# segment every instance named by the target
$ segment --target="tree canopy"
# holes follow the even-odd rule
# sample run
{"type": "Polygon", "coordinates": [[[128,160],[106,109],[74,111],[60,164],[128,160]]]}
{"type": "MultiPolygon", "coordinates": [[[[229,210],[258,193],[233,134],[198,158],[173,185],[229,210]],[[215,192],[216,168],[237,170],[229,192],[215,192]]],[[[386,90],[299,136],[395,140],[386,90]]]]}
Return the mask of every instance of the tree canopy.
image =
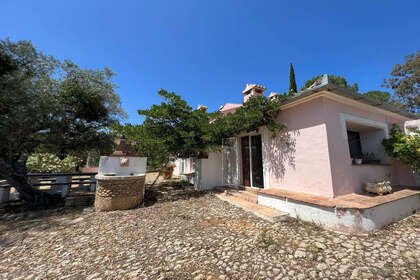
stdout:
{"type": "Polygon", "coordinates": [[[210,113],[203,109],[193,109],[177,93],[160,90],[158,94],[165,99],[160,105],[153,105],[150,109],[138,110],[139,114],[146,117],[143,124],[134,126],[129,124],[113,127],[116,131],[127,139],[135,141],[137,150],[141,156],[148,156],[155,167],[165,164],[171,157],[177,158],[181,157],[196,157],[203,152],[215,151],[220,149],[224,138],[228,138],[245,131],[254,131],[264,126],[275,132],[282,131],[286,127],[275,120],[280,108],[280,103],[287,97],[283,94],[271,100],[263,96],[256,96],[252,97],[232,114],[225,115],[218,111],[210,113]]]}
{"type": "Polygon", "coordinates": [[[374,91],[370,91],[363,94],[364,95],[376,100],[383,103],[387,103],[390,102],[391,97],[391,93],[385,91],[373,90],[374,91]]]}
{"type": "Polygon", "coordinates": [[[169,92],[165,90],[160,90],[158,94],[166,100],[159,105],[154,105],[149,109],[138,110],[138,113],[146,117],[143,123],[143,127],[147,132],[147,137],[157,140],[163,141],[168,150],[176,157],[188,157],[196,155],[200,152],[206,151],[211,141],[210,120],[210,116],[205,110],[201,109],[194,110],[178,95],[173,92],[169,92]]]}
{"type": "MultiPolygon", "coordinates": [[[[338,86],[349,89],[355,92],[358,92],[358,85],[359,84],[355,83],[352,85],[348,83],[347,79],[341,76],[337,75],[328,75],[328,76],[332,83],[338,86]]],[[[305,89],[311,86],[317,80],[321,77],[323,76],[321,75],[319,75],[305,82],[303,88],[301,89],[305,89]]]]}
{"type": "Polygon", "coordinates": [[[420,50],[415,54],[411,54],[405,57],[405,64],[396,64],[393,68],[391,72],[391,78],[385,79],[384,86],[393,89],[395,94],[396,99],[400,101],[405,104],[407,109],[412,112],[416,113],[420,113],[420,50]]]}
{"type": "Polygon", "coordinates": [[[42,195],[33,190],[27,183],[25,166],[28,155],[36,151],[47,151],[56,154],[62,158],[69,154],[77,154],[99,149],[111,150],[113,142],[106,129],[126,115],[121,107],[120,96],[115,92],[116,86],[111,80],[115,74],[108,68],[101,70],[82,69],[72,62],[68,60],[62,62],[51,56],[47,56],[40,52],[28,41],[13,42],[7,39],[0,41],[0,116],[0,175],[17,188],[22,199],[33,202],[42,195]]]}
{"type": "Polygon", "coordinates": [[[114,135],[118,137],[122,137],[131,141],[134,145],[137,154],[144,157],[147,157],[147,163],[148,167],[154,170],[157,169],[170,158],[170,154],[164,141],[151,135],[147,129],[144,125],[134,125],[128,123],[124,125],[118,124],[112,126],[112,130],[114,135]]]}

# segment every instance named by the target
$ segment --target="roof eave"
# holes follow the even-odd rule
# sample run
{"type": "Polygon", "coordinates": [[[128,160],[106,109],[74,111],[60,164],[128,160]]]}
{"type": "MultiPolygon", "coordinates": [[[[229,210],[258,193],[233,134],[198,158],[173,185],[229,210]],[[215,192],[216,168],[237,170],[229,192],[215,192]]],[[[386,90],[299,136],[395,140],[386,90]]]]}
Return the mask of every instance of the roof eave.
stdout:
{"type": "Polygon", "coordinates": [[[300,99],[304,98],[313,94],[317,92],[323,91],[327,91],[367,104],[372,106],[379,107],[383,109],[409,118],[416,119],[420,118],[418,115],[408,112],[397,107],[389,104],[380,102],[375,99],[356,93],[349,89],[345,88],[329,83],[322,83],[320,85],[310,89],[305,90],[300,94],[290,99],[281,105],[285,105],[300,99]]]}

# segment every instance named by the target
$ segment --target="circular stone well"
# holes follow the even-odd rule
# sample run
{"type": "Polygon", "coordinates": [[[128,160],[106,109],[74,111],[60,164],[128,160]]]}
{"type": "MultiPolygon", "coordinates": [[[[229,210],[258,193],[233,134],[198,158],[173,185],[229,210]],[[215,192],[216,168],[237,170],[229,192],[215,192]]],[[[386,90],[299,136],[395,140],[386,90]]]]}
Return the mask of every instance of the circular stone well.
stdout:
{"type": "Polygon", "coordinates": [[[97,179],[97,187],[95,201],[95,208],[97,211],[101,211],[124,210],[138,207],[143,200],[145,180],[145,174],[117,176],[107,176],[99,173],[95,178],[97,179]]]}

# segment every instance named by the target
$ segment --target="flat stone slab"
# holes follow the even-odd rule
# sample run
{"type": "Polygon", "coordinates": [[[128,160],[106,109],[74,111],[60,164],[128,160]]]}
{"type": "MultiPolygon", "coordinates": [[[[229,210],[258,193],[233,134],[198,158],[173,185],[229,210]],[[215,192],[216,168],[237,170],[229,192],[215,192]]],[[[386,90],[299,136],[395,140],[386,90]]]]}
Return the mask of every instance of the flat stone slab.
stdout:
{"type": "Polygon", "coordinates": [[[285,219],[289,216],[287,213],[271,208],[264,206],[259,205],[255,203],[247,201],[237,197],[230,195],[220,194],[215,195],[220,199],[224,201],[228,202],[249,212],[267,221],[272,222],[277,222],[281,221],[285,219]]]}

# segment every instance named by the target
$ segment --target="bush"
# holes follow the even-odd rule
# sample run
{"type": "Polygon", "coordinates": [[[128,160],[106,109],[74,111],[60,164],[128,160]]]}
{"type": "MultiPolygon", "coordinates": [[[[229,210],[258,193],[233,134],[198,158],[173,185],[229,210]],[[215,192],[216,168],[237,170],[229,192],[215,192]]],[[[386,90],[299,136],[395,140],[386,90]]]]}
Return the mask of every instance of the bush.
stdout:
{"type": "Polygon", "coordinates": [[[50,153],[33,153],[28,159],[26,165],[28,172],[35,173],[68,173],[75,172],[77,166],[81,163],[81,159],[75,156],[70,155],[62,160],[54,154],[50,153]]]}
{"type": "Polygon", "coordinates": [[[390,133],[391,139],[384,139],[382,143],[385,147],[385,149],[388,155],[410,166],[415,172],[420,173],[420,133],[419,129],[411,131],[412,132],[406,135],[398,125],[394,124],[390,133]]]}

